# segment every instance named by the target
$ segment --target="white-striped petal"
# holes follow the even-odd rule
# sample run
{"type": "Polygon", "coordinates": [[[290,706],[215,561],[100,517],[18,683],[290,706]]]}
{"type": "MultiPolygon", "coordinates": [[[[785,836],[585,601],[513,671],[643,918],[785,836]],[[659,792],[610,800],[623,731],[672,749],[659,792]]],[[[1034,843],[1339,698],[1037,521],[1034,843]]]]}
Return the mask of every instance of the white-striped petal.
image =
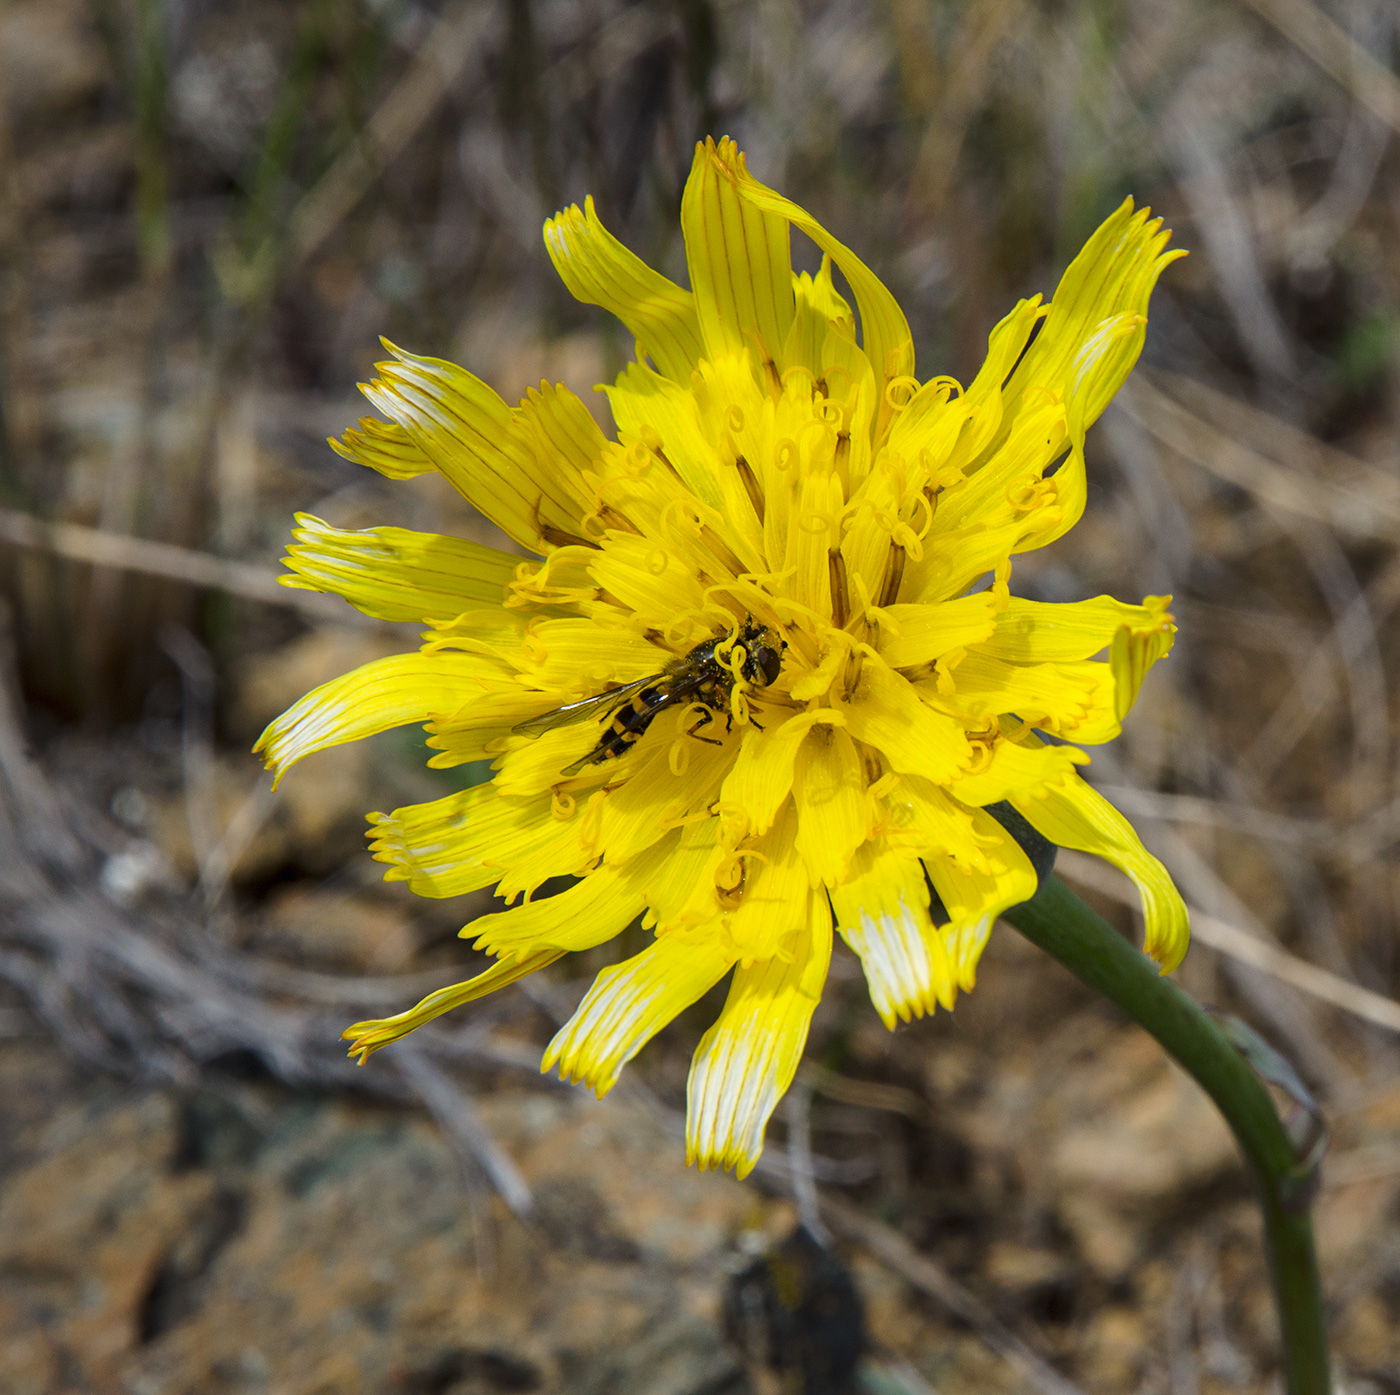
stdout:
{"type": "Polygon", "coordinates": [[[665,1025],[712,987],[732,965],[734,956],[713,940],[676,934],[663,936],[639,955],[602,971],[571,1019],[560,1029],[546,1050],[541,1068],[544,1073],[557,1065],[564,1081],[586,1084],[600,1099],[614,1086],[623,1066],[665,1025]]]}
{"type": "Polygon", "coordinates": [[[688,1085],[687,1160],[702,1167],[734,1167],[741,1178],[751,1171],[762,1150],[766,1124],[796,1072],[829,965],[832,931],[825,896],[819,891],[813,895],[810,925],[795,936],[787,953],[737,968],[724,1009],[696,1050],[688,1085]]]}
{"type": "Polygon", "coordinates": [[[934,1012],[938,1003],[951,1010],[957,990],[943,939],[934,928],[929,913],[929,891],[922,863],[867,843],[852,861],[850,878],[830,891],[839,931],[850,948],[860,957],[872,1002],[887,1027],[934,1012]]]}

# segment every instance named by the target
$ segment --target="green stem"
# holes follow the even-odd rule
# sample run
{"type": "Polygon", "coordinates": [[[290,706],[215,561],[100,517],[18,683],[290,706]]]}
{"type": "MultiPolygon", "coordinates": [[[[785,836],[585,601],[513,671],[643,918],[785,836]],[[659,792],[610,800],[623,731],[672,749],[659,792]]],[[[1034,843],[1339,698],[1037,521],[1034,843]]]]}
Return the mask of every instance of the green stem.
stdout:
{"type": "Polygon", "coordinates": [[[1034,899],[1005,913],[1004,919],[1088,985],[1113,1001],[1154,1037],[1194,1077],[1223,1113],[1257,1181],[1282,1340],[1287,1395],[1330,1395],[1326,1323],[1305,1186],[1299,1187],[1299,1160],[1268,1091],[1218,1023],[1060,881],[1051,876],[1034,899]]]}

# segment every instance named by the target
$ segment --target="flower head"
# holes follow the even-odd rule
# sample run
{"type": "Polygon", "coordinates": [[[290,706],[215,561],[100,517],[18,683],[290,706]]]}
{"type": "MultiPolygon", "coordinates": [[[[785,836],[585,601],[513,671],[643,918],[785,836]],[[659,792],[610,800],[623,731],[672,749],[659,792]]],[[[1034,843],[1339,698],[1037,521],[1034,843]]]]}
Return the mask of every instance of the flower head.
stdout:
{"type": "Polygon", "coordinates": [[[728,999],[695,1054],[689,1085],[688,1155],[702,1165],[754,1166],[769,1115],[794,1076],[838,933],[860,958],[876,1010],[891,1028],[969,991],[994,918],[1036,891],[1036,871],[996,814],[1009,806],[1052,843],[1101,855],[1133,877],[1143,893],[1148,951],[1170,970],[1186,950],[1186,912],[1169,878],[1122,817],[1075,772],[1089,758],[1073,744],[1110,741],[1175,631],[1165,597],[1047,605],[1011,595],[1011,557],[1060,538],[1085,508],[1084,435],[1136,362],[1168,235],[1128,200],[1095,232],[1048,304],[1025,299],[992,331],[986,363],[966,389],[946,376],[919,382],[906,318],[875,274],[800,208],[755,180],[729,140],[698,146],[681,211],[691,291],[653,271],[604,230],[590,202],[545,224],[546,248],[572,294],[614,313],[636,337],[637,357],[607,390],[618,435],[610,440],[569,390],[544,382],[513,407],[463,368],[394,349],[364,393],[388,421],[361,420],[334,448],[394,479],[436,470],[538,562],[449,537],[388,528],[346,532],[301,514],[285,584],[337,593],[369,615],[427,624],[420,651],[376,661],[310,693],[268,728],[258,745],[278,775],[309,752],[405,723],[425,724],[437,768],[490,759],[494,778],[432,802],[371,816],[374,856],[419,894],[443,898],[490,887],[512,905],[463,929],[497,963],[398,1016],[349,1028],[353,1054],[363,1057],[439,1014],[616,935],[638,917],[656,936],[646,950],[604,971],[545,1053],[544,1066],[606,1093],[627,1061],[666,1023],[729,975],[728,999]],[[793,226],[824,252],[816,277],[790,269],[793,226]],[[854,293],[854,311],[833,283],[833,263],[854,293]],[[577,878],[566,890],[537,894],[561,875],[577,878]]]}

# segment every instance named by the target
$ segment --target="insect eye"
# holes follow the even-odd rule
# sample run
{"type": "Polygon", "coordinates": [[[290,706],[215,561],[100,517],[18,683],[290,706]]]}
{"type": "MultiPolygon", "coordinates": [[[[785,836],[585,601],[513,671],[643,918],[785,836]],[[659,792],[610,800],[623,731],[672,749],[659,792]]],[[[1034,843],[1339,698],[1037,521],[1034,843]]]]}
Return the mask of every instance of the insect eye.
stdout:
{"type": "Polygon", "coordinates": [[[771,685],[779,675],[781,668],[781,651],[768,646],[758,646],[753,652],[749,666],[754,672],[751,680],[764,686],[771,685]]]}

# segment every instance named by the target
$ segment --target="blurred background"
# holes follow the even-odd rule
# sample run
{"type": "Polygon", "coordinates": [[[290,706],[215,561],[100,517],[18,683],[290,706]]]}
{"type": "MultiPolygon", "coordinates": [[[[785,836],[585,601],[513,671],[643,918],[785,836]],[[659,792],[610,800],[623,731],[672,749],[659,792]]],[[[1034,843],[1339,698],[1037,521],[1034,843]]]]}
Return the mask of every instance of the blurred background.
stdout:
{"type": "MultiPolygon", "coordinates": [[[[679,1133],[688,1056],[716,1005],[705,1001],[651,1045],[605,1104],[538,1077],[539,1050],[615,945],[452,1017],[353,1071],[337,1033],[476,970],[456,930],[490,902],[425,903],[381,882],[362,845],[363,813],[447,792],[412,729],[307,760],[273,797],[249,747],[264,723],[321,680],[415,642],[412,628],[363,621],[338,602],[274,584],[294,509],[349,527],[388,522],[488,539],[492,531],[434,476],[391,485],[324,445],[360,415],[380,336],[464,363],[513,400],[543,376],[588,393],[632,353],[619,327],[567,298],[543,253],[541,220],[591,192],[607,225],[649,261],[684,279],[677,206],[697,137],[734,134],[758,177],[802,203],[882,275],[910,314],[922,376],[975,373],[989,329],[1020,295],[1049,290],[1085,235],[1128,194],[1164,215],[1190,253],[1158,286],[1143,364],[1090,438],[1090,509],[1066,540],[1017,562],[1012,587],[1041,600],[1172,592],[1181,633],[1122,736],[1087,772],[1135,821],[1196,909],[1197,940],[1178,980],[1248,1022],[1294,1062],[1333,1130],[1317,1207],[1341,1390],[1400,1392],[1400,808],[1391,689],[1400,660],[1400,34],[1393,0],[468,0],[4,0],[0,18],[0,1387],[19,1395],[67,1392],[473,1395],[528,1390],[627,1395],[1015,1391],[1196,1395],[1277,1389],[1274,1327],[1250,1192],[1223,1125],[1150,1040],[1000,926],[975,991],[951,1013],[886,1034],[868,1004],[854,959],[838,957],[801,1078],[749,1183],[684,1170],[679,1133]]],[[[1062,873],[1129,934],[1136,915],[1117,878],[1067,854],[1062,873]]]]}

